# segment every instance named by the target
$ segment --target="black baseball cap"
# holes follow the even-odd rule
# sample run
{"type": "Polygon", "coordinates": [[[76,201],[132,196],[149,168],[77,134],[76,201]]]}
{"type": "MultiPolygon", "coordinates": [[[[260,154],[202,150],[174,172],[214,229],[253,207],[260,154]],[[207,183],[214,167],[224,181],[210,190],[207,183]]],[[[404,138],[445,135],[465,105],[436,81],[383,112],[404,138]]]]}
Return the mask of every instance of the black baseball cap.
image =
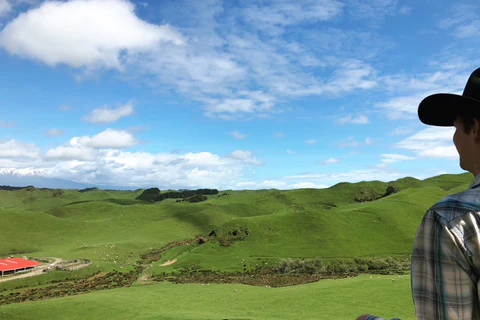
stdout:
{"type": "Polygon", "coordinates": [[[418,114],[420,121],[428,125],[439,126],[452,126],[455,119],[459,116],[466,116],[480,119],[480,67],[472,73],[467,82],[462,95],[444,93],[434,94],[427,97],[422,100],[418,108],[418,114]]]}

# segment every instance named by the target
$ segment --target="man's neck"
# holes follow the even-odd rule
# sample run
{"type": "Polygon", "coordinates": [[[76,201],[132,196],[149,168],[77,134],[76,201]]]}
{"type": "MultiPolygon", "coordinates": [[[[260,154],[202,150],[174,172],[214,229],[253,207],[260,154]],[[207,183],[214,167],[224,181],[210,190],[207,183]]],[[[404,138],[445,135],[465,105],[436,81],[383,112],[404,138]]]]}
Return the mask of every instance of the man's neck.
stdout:
{"type": "Polygon", "coordinates": [[[474,165],[474,166],[471,170],[467,170],[471,173],[472,173],[475,178],[480,174],[480,160],[475,160],[474,165]]]}

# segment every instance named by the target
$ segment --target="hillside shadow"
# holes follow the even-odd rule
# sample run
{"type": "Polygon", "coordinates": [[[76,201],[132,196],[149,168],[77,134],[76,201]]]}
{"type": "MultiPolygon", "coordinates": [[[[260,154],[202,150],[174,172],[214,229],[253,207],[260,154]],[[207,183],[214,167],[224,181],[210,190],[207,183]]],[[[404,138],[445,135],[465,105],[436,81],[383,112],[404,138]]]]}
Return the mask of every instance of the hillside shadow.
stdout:
{"type": "Polygon", "coordinates": [[[80,204],[86,203],[97,202],[104,202],[111,203],[119,205],[132,205],[143,204],[147,204],[149,203],[140,200],[132,199],[117,199],[111,198],[109,199],[88,200],[87,200],[71,202],[63,205],[63,207],[80,204]]]}
{"type": "Polygon", "coordinates": [[[77,201],[68,203],[63,205],[62,207],[65,207],[78,204],[87,203],[93,202],[97,202],[99,200],[84,200],[82,201],[77,201]]]}
{"type": "Polygon", "coordinates": [[[105,199],[103,200],[99,200],[101,201],[108,202],[120,205],[137,205],[147,204],[143,201],[134,199],[105,199]]]}
{"type": "MultiPolygon", "coordinates": [[[[190,224],[196,228],[201,230],[202,233],[209,233],[211,228],[216,225],[215,220],[216,220],[212,212],[208,211],[212,208],[206,203],[199,203],[194,207],[191,206],[183,208],[176,208],[181,212],[176,212],[172,215],[170,217],[182,223],[190,224]]],[[[177,203],[173,206],[181,206],[183,203],[177,203]]]]}

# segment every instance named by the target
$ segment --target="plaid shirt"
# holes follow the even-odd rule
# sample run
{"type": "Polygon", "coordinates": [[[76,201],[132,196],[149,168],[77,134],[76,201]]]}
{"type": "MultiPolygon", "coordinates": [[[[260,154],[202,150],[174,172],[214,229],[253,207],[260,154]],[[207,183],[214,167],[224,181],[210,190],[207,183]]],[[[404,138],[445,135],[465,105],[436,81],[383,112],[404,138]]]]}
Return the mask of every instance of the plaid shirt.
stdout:
{"type": "MultiPolygon", "coordinates": [[[[440,320],[480,319],[479,295],[477,285],[480,279],[480,174],[466,191],[445,197],[427,211],[417,231],[412,254],[411,278],[412,293],[415,306],[417,319],[426,320],[440,320]]],[[[367,320],[381,320],[382,318],[371,316],[367,320]]]]}

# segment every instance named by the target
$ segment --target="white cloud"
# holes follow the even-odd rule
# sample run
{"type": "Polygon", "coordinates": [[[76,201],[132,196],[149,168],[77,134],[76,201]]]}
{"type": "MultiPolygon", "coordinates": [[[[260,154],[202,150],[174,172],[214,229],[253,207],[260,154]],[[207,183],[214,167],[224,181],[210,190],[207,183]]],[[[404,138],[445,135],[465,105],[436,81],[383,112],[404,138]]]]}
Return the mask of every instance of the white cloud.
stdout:
{"type": "Polygon", "coordinates": [[[252,152],[244,150],[236,150],[226,156],[232,159],[237,160],[245,164],[252,165],[260,165],[262,162],[260,160],[253,156],[252,152]]]}
{"type": "Polygon", "coordinates": [[[433,147],[430,149],[425,149],[417,154],[421,157],[430,157],[443,158],[454,159],[458,159],[458,154],[456,149],[455,146],[451,145],[452,146],[437,146],[433,147]]]}
{"type": "Polygon", "coordinates": [[[110,128],[98,134],[91,137],[85,136],[72,138],[69,143],[73,146],[78,146],[91,148],[98,149],[104,149],[109,148],[118,149],[127,148],[135,145],[139,143],[139,141],[135,139],[131,133],[125,130],[111,129],[110,128]]]}
{"type": "Polygon", "coordinates": [[[94,161],[102,154],[99,149],[121,149],[130,147],[139,143],[130,132],[123,130],[111,129],[107,129],[91,137],[87,136],[75,137],[71,138],[68,142],[61,146],[48,150],[45,154],[46,159],[49,160],[53,159],[66,161],[70,160],[85,161],[94,161]]]}
{"type": "Polygon", "coordinates": [[[2,0],[0,3],[0,17],[7,15],[11,10],[12,8],[8,0],[2,0]]]}
{"type": "Polygon", "coordinates": [[[90,150],[96,152],[95,156],[88,159],[71,161],[56,162],[54,166],[46,169],[46,175],[65,178],[77,181],[98,184],[103,184],[107,183],[119,185],[126,185],[138,187],[157,186],[164,188],[199,188],[203,187],[226,188],[230,187],[241,177],[243,169],[247,166],[260,163],[248,151],[235,151],[225,157],[207,152],[180,154],[164,153],[155,154],[144,152],[126,152],[118,150],[90,150]]]}
{"type": "Polygon", "coordinates": [[[414,160],[417,158],[409,156],[408,156],[401,154],[382,154],[381,156],[382,160],[381,158],[382,163],[390,164],[396,162],[404,161],[409,160],[414,160]]]}
{"type": "Polygon", "coordinates": [[[360,60],[349,60],[344,62],[343,62],[340,68],[336,70],[333,78],[323,86],[323,91],[327,93],[338,94],[344,92],[349,92],[358,89],[371,89],[378,85],[375,78],[376,72],[371,66],[360,60]]]}
{"type": "Polygon", "coordinates": [[[52,128],[44,132],[44,134],[50,137],[54,137],[63,135],[64,134],[63,130],[58,129],[54,128],[52,128]]]}
{"type": "Polygon", "coordinates": [[[377,103],[376,106],[382,109],[384,114],[390,119],[394,120],[403,119],[413,119],[416,117],[418,106],[422,99],[426,97],[426,95],[422,93],[410,96],[396,97],[391,99],[387,102],[377,103]]]}
{"type": "MultiPolygon", "coordinates": [[[[390,169],[387,162],[408,160],[405,156],[397,154],[385,154],[381,156],[387,161],[368,170],[356,170],[345,172],[336,172],[322,174],[308,173],[292,176],[254,181],[244,181],[244,171],[247,167],[263,164],[250,151],[238,150],[224,156],[206,152],[180,154],[168,153],[128,152],[111,149],[95,149],[80,145],[77,140],[73,139],[63,146],[48,150],[43,156],[38,153],[38,149],[35,145],[15,141],[5,144],[0,144],[0,148],[16,152],[8,158],[0,157],[0,166],[7,168],[33,168],[42,172],[45,177],[54,177],[81,182],[97,184],[124,185],[135,187],[190,188],[212,187],[220,189],[268,189],[323,188],[339,182],[348,181],[352,182],[366,180],[373,180],[390,181],[407,175],[390,169]]],[[[439,135],[429,135],[432,140],[439,135]]]]}
{"type": "MultiPolygon", "coordinates": [[[[0,167],[15,169],[29,168],[42,172],[43,176],[49,178],[60,178],[80,182],[104,185],[142,187],[158,186],[162,188],[199,188],[210,187],[222,189],[231,188],[241,181],[244,169],[263,164],[248,150],[236,150],[224,156],[217,155],[209,152],[187,153],[163,153],[133,152],[111,149],[95,149],[97,136],[88,139],[76,137],[61,146],[47,150],[43,155],[35,144],[21,142],[14,140],[0,143],[0,167]]],[[[273,181],[261,182],[262,187],[273,186],[273,181]]]]}
{"type": "Polygon", "coordinates": [[[224,113],[228,114],[243,113],[249,113],[268,112],[273,106],[272,101],[264,101],[253,98],[227,98],[222,100],[213,102],[209,104],[206,108],[206,114],[210,116],[215,116],[216,114],[220,114],[224,113]]]}
{"type": "Polygon", "coordinates": [[[289,154],[295,154],[295,152],[289,149],[285,151],[289,154]]]}
{"type": "Polygon", "coordinates": [[[232,19],[222,19],[219,14],[225,9],[220,2],[189,2],[187,6],[178,2],[162,4],[162,12],[180,12],[181,20],[170,19],[177,29],[166,25],[159,26],[142,20],[135,14],[135,4],[126,0],[73,0],[68,2],[48,1],[22,14],[8,24],[0,34],[0,42],[9,53],[40,60],[51,66],[63,63],[73,67],[81,68],[80,73],[92,74],[94,68],[115,68],[123,71],[127,78],[163,90],[171,89],[201,103],[206,116],[232,120],[244,117],[266,117],[270,114],[283,111],[276,103],[311,95],[338,95],[361,90],[368,90],[377,86],[377,72],[368,62],[367,56],[375,54],[370,44],[379,42],[367,32],[357,32],[345,33],[342,37],[332,36],[329,29],[325,34],[340,44],[341,48],[329,47],[320,56],[315,48],[304,42],[287,40],[278,35],[266,38],[258,32],[258,28],[286,28],[292,25],[335,19],[341,15],[345,5],[340,1],[334,0],[287,2],[281,0],[259,4],[241,4],[239,10],[232,12],[232,19]],[[352,59],[352,54],[357,54],[359,45],[363,47],[360,59],[352,59]],[[327,73],[312,72],[312,68],[324,68],[327,73]],[[247,28],[237,28],[237,21],[243,22],[247,28]]]}
{"type": "Polygon", "coordinates": [[[257,183],[256,186],[259,189],[271,189],[269,188],[278,189],[284,189],[287,187],[287,183],[285,181],[279,180],[264,180],[264,181],[257,183]]]}
{"type": "Polygon", "coordinates": [[[385,181],[391,181],[406,176],[405,174],[380,167],[376,167],[372,169],[362,170],[355,170],[344,172],[320,173],[321,174],[311,173],[301,174],[297,175],[287,176],[283,179],[290,180],[296,180],[309,181],[315,183],[319,183],[327,185],[332,185],[336,183],[348,181],[349,182],[370,181],[374,180],[385,181]]]}
{"type": "Polygon", "coordinates": [[[158,26],[141,20],[134,13],[135,5],[128,1],[118,0],[73,0],[66,2],[48,1],[35,8],[21,14],[7,25],[0,34],[0,44],[11,54],[23,56],[42,61],[46,64],[52,66],[63,63],[77,68],[82,67],[92,68],[96,67],[117,68],[122,69],[122,52],[134,53],[147,51],[163,42],[170,42],[180,45],[184,43],[184,38],[174,29],[167,25],[158,26]]]}
{"type": "Polygon", "coordinates": [[[362,142],[358,142],[353,136],[351,136],[346,139],[347,140],[342,141],[339,145],[340,148],[351,147],[357,148],[363,146],[371,145],[373,143],[369,137],[365,138],[366,139],[362,142]]]}
{"type": "Polygon", "coordinates": [[[292,189],[307,188],[314,188],[319,189],[328,188],[328,186],[321,184],[316,184],[312,182],[299,182],[292,185],[292,189]]]}
{"type": "Polygon", "coordinates": [[[348,116],[338,119],[336,122],[340,124],[350,123],[355,124],[368,124],[369,122],[369,120],[367,116],[363,115],[358,115],[355,117],[351,116],[353,115],[348,115],[348,116]]]}
{"type": "Polygon", "coordinates": [[[275,137],[279,138],[283,138],[284,136],[284,134],[280,132],[275,132],[275,137]]]}
{"type": "Polygon", "coordinates": [[[246,137],[246,135],[241,133],[237,131],[233,132],[230,132],[228,133],[236,139],[242,139],[246,137]]]}
{"type": "Polygon", "coordinates": [[[454,4],[450,9],[448,18],[443,19],[439,22],[438,26],[443,29],[454,29],[451,34],[455,37],[460,38],[472,38],[479,37],[480,28],[480,24],[478,21],[479,17],[476,13],[477,7],[473,5],[463,4],[454,4]]]}
{"type": "MultiPolygon", "coordinates": [[[[250,94],[240,94],[243,90],[246,74],[245,68],[235,61],[232,55],[220,51],[215,47],[208,47],[210,39],[205,39],[205,42],[186,43],[183,47],[172,45],[167,45],[163,48],[154,48],[150,53],[129,57],[128,63],[135,68],[131,70],[137,73],[140,80],[145,78],[145,74],[153,75],[156,85],[171,87],[191,98],[205,103],[206,115],[213,116],[219,113],[254,112],[256,106],[268,108],[268,103],[263,102],[261,97],[255,97],[255,93],[250,94]]],[[[144,81],[151,85],[151,78],[146,78],[150,81],[144,81]]]]}
{"type": "Polygon", "coordinates": [[[318,164],[327,165],[338,163],[340,162],[340,159],[336,158],[330,158],[324,161],[319,161],[317,162],[318,164]]]}
{"type": "Polygon", "coordinates": [[[452,127],[429,127],[424,129],[410,137],[405,140],[397,145],[402,145],[402,146],[408,142],[414,141],[437,142],[444,142],[446,141],[451,142],[455,129],[452,127]]]}
{"type": "Polygon", "coordinates": [[[426,95],[439,92],[449,92],[461,94],[466,80],[471,72],[469,64],[465,64],[465,60],[461,62],[462,58],[454,57],[455,58],[450,58],[446,61],[438,61],[432,60],[431,63],[435,67],[435,71],[431,72],[424,72],[413,75],[410,73],[402,73],[393,75],[385,76],[380,79],[387,90],[397,93],[408,93],[410,96],[412,92],[422,93],[426,95]]]}
{"type": "Polygon", "coordinates": [[[450,159],[458,159],[458,154],[452,142],[452,139],[455,129],[450,127],[445,128],[439,127],[429,127],[397,143],[396,147],[412,151],[416,153],[418,157],[440,157],[450,159]]]}
{"type": "Polygon", "coordinates": [[[200,166],[208,168],[212,168],[216,166],[226,165],[229,161],[229,160],[218,155],[207,152],[202,152],[194,153],[190,152],[182,156],[178,161],[183,161],[185,164],[195,166],[200,166]]]}
{"type": "MultiPolygon", "coordinates": [[[[376,87],[376,70],[367,63],[358,59],[351,59],[351,53],[344,58],[337,58],[333,61],[320,61],[322,57],[317,58],[314,51],[306,45],[285,40],[278,37],[266,39],[258,34],[256,25],[241,30],[229,23],[223,24],[212,16],[212,10],[221,12],[222,8],[198,9],[204,5],[189,3],[193,13],[183,13],[186,19],[194,19],[196,27],[180,29],[189,38],[183,47],[167,44],[148,53],[129,57],[128,62],[137,73],[139,79],[144,78],[145,73],[152,76],[158,85],[170,87],[189,97],[204,104],[205,115],[230,120],[246,117],[261,117],[283,111],[275,104],[294,98],[312,95],[337,95],[358,90],[367,90],[376,87]],[[311,62],[317,66],[328,67],[328,77],[312,71],[311,62]],[[218,25],[222,25],[222,32],[219,31],[218,25]],[[207,18],[199,20],[199,15],[207,18]],[[304,61],[309,61],[306,66],[304,61]]],[[[237,12],[239,21],[245,18],[237,12]]],[[[293,2],[290,6],[302,6],[293,2]]],[[[147,83],[151,85],[150,76],[147,83]]]]}
{"type": "Polygon", "coordinates": [[[412,131],[412,129],[408,127],[398,127],[393,131],[390,133],[393,135],[403,135],[410,134],[412,131]]]}
{"type": "Polygon", "coordinates": [[[247,181],[243,182],[240,182],[235,185],[236,188],[241,189],[254,189],[256,184],[255,182],[247,181]]]}
{"type": "Polygon", "coordinates": [[[438,27],[444,29],[451,28],[451,27],[476,18],[476,13],[475,15],[476,8],[473,6],[465,5],[457,5],[452,7],[449,11],[452,12],[448,16],[448,18],[443,19],[438,22],[438,27]]]}
{"type": "Polygon", "coordinates": [[[248,189],[252,190],[259,189],[272,189],[270,188],[276,189],[287,190],[305,188],[312,188],[319,189],[328,188],[327,185],[311,182],[306,181],[302,181],[294,183],[290,183],[287,181],[276,179],[271,180],[255,181],[245,181],[236,183],[233,187],[235,189],[248,189]]]}
{"type": "Polygon", "coordinates": [[[257,189],[291,189],[285,181],[279,180],[264,180],[262,181],[244,181],[236,183],[233,187],[235,189],[248,189],[252,190],[257,189]]]}
{"type": "Polygon", "coordinates": [[[12,138],[11,140],[3,142],[0,141],[0,159],[8,159],[37,158],[39,153],[39,149],[32,143],[26,143],[18,141],[12,138]]]}
{"type": "Polygon", "coordinates": [[[405,15],[411,13],[412,9],[411,7],[405,5],[401,7],[400,6],[399,12],[401,15],[405,15]]]}
{"type": "Polygon", "coordinates": [[[58,110],[63,111],[69,111],[70,109],[70,107],[66,105],[61,105],[58,109],[58,110]]]}
{"type": "Polygon", "coordinates": [[[132,114],[134,110],[132,102],[128,102],[128,103],[116,109],[110,109],[107,105],[93,110],[89,115],[84,117],[84,120],[89,122],[96,123],[109,123],[117,121],[120,118],[132,114]]]}
{"type": "Polygon", "coordinates": [[[95,150],[91,148],[75,146],[71,146],[65,145],[67,146],[60,146],[56,148],[48,150],[45,155],[45,160],[61,160],[66,161],[70,160],[87,161],[91,161],[95,160],[99,153],[95,150]]]}
{"type": "Polygon", "coordinates": [[[330,20],[340,15],[344,6],[340,1],[332,0],[322,0],[318,1],[312,0],[306,0],[299,2],[290,2],[274,0],[266,4],[255,4],[245,9],[245,18],[249,21],[254,23],[261,29],[271,31],[280,30],[274,26],[283,26],[296,24],[305,21],[311,21],[309,22],[330,20]]]}
{"type": "Polygon", "coordinates": [[[457,27],[454,33],[454,36],[465,39],[466,38],[471,38],[478,37],[480,33],[480,23],[477,19],[476,21],[472,21],[468,23],[464,24],[461,25],[457,27]]]}
{"type": "Polygon", "coordinates": [[[405,9],[400,8],[399,10],[397,7],[397,0],[348,0],[349,6],[347,7],[349,12],[352,17],[359,19],[367,19],[373,21],[382,20],[385,16],[390,15],[396,15],[398,11],[398,13],[404,14],[405,9]]]}
{"type": "Polygon", "coordinates": [[[455,58],[442,62],[435,62],[435,72],[426,72],[415,75],[407,74],[400,74],[393,76],[387,76],[380,78],[387,90],[396,94],[387,101],[375,103],[375,106],[390,119],[394,120],[403,119],[417,119],[418,106],[423,99],[429,95],[441,92],[447,92],[457,94],[461,94],[463,90],[466,80],[470,74],[469,65],[459,61],[455,58]]]}
{"type": "Polygon", "coordinates": [[[316,142],[316,140],[312,139],[305,141],[305,144],[309,144],[309,145],[317,143],[316,142]]]}

